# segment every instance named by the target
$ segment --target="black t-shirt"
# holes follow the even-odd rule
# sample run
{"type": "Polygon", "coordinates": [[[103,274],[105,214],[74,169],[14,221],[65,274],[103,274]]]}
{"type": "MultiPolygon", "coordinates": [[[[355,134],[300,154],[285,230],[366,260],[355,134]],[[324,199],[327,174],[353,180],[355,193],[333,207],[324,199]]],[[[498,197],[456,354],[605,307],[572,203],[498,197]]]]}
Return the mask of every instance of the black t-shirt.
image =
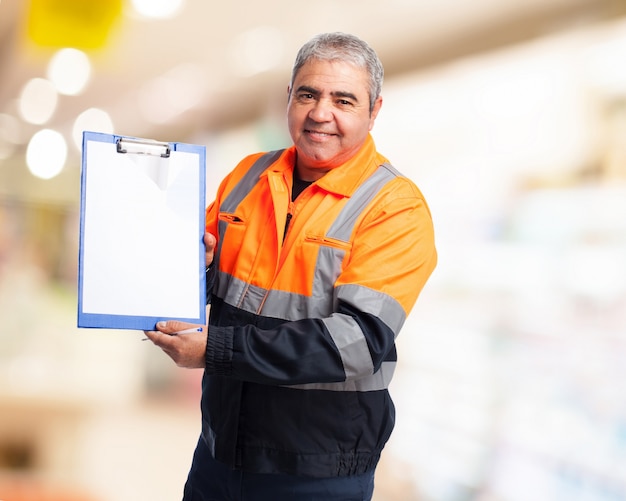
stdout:
{"type": "Polygon", "coordinates": [[[294,169],[293,174],[292,200],[295,201],[298,196],[313,182],[311,181],[305,181],[299,178],[297,174],[296,169],[294,169]]]}

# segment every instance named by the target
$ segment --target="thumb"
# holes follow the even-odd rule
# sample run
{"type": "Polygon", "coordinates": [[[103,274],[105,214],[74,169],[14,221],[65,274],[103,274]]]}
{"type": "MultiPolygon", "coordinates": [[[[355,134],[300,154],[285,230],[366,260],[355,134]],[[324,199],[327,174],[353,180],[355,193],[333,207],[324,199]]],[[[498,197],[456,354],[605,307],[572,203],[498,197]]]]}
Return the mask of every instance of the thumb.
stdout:
{"type": "Polygon", "coordinates": [[[216,238],[213,234],[209,232],[205,232],[204,235],[204,241],[207,251],[210,250],[212,251],[215,247],[216,243],[216,238]]]}
{"type": "Polygon", "coordinates": [[[186,330],[192,327],[203,327],[197,325],[184,322],[176,320],[169,320],[167,321],[159,321],[156,325],[156,329],[161,332],[166,334],[170,334],[186,330]]]}
{"type": "Polygon", "coordinates": [[[205,252],[206,265],[209,266],[213,262],[214,252],[215,247],[217,241],[215,236],[209,232],[205,232],[204,236],[205,252]]]}

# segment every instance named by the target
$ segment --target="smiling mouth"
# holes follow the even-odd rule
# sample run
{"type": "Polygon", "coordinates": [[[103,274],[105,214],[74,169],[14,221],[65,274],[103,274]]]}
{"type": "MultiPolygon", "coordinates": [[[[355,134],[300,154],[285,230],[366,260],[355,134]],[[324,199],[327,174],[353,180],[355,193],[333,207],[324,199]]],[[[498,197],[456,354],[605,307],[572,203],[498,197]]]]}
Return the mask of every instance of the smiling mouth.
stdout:
{"type": "Polygon", "coordinates": [[[318,131],[313,130],[305,129],[305,133],[312,136],[319,137],[331,137],[335,135],[335,134],[318,131]]]}

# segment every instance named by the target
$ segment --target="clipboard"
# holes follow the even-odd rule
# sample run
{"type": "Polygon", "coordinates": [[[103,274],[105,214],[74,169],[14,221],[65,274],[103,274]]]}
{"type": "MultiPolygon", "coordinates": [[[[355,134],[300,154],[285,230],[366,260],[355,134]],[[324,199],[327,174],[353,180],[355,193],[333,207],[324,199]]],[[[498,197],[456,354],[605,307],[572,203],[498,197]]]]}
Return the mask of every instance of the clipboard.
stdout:
{"type": "Polygon", "coordinates": [[[206,150],[204,146],[181,143],[164,143],[146,139],[84,131],[82,151],[78,287],[78,327],[142,330],[154,330],[158,320],[174,319],[206,325],[204,236],[206,150]]]}

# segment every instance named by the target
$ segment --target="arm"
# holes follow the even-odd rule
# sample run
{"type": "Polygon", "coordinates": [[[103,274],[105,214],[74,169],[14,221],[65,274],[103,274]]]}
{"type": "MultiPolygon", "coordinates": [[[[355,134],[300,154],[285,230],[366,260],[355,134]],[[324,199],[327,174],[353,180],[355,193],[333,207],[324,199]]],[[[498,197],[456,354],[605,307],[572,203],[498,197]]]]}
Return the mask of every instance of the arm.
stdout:
{"type": "Polygon", "coordinates": [[[353,344],[338,343],[326,325],[327,319],[306,319],[283,323],[274,327],[264,328],[251,324],[234,327],[217,327],[212,325],[207,345],[206,360],[206,369],[208,373],[266,384],[281,384],[328,383],[357,379],[374,373],[388,356],[393,355],[393,332],[379,318],[350,307],[346,304],[340,303],[338,310],[331,318],[342,323],[357,341],[353,344]]]}

